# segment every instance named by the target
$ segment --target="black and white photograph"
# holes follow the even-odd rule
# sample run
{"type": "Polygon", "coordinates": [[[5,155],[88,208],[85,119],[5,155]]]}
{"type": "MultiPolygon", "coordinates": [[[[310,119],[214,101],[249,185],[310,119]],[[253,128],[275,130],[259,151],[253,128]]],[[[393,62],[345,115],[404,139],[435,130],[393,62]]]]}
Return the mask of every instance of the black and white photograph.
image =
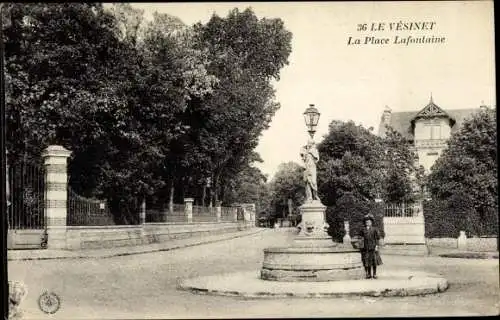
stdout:
{"type": "Polygon", "coordinates": [[[480,1],[126,2],[5,2],[0,5],[1,129],[2,301],[3,319],[192,319],[365,317],[492,316],[500,314],[498,193],[494,2],[480,1]]]}

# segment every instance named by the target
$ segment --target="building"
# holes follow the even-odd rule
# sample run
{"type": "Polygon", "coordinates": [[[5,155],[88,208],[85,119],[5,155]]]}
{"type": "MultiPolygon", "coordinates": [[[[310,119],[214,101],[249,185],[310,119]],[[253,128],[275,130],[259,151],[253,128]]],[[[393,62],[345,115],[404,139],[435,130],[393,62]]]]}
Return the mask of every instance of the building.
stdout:
{"type": "Polygon", "coordinates": [[[453,133],[457,131],[465,120],[485,106],[479,108],[467,109],[443,109],[435,104],[431,95],[429,103],[420,110],[405,112],[392,112],[390,108],[386,107],[382,115],[379,130],[379,136],[384,136],[386,131],[386,125],[390,126],[412,142],[418,155],[419,165],[422,165],[427,173],[445,148],[447,141],[453,133]]]}

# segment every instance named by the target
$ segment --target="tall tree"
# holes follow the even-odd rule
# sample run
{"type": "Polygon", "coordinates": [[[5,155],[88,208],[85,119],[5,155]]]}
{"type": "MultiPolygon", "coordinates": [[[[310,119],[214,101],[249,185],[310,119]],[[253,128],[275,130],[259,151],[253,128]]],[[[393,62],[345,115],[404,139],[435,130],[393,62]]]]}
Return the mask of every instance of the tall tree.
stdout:
{"type": "Polygon", "coordinates": [[[449,199],[455,195],[467,194],[474,211],[469,214],[477,215],[477,219],[473,219],[480,223],[484,233],[498,233],[498,198],[497,153],[497,137],[496,108],[478,111],[471,118],[464,122],[460,130],[452,135],[444,152],[432,167],[428,180],[428,187],[433,197],[437,199],[449,199]]]}
{"type": "Polygon", "coordinates": [[[352,122],[331,121],[328,133],[318,147],[320,158],[318,165],[318,185],[320,196],[324,204],[328,206],[335,205],[337,200],[345,193],[349,193],[358,199],[367,200],[373,200],[382,190],[383,164],[384,148],[381,139],[363,127],[352,122]]]}
{"type": "Polygon", "coordinates": [[[270,83],[271,78],[278,79],[280,69],[288,63],[288,57],[291,51],[291,33],[285,29],[282,21],[278,19],[258,19],[250,8],[241,12],[234,8],[225,19],[214,15],[206,25],[198,24],[194,26],[198,49],[206,49],[210,60],[208,71],[220,80],[213,94],[199,103],[197,108],[190,110],[189,120],[195,136],[202,141],[193,140],[191,151],[196,155],[204,155],[208,157],[208,162],[205,168],[205,174],[212,176],[217,198],[221,191],[220,186],[231,180],[235,167],[243,165],[254,159],[253,150],[257,145],[260,134],[267,128],[272,117],[280,105],[274,101],[274,91],[270,83]]]}
{"type": "MultiPolygon", "coordinates": [[[[167,155],[170,141],[182,134],[184,129],[178,116],[187,108],[192,99],[198,99],[210,92],[214,77],[206,74],[204,57],[189,46],[184,33],[169,34],[164,32],[162,21],[144,28],[144,38],[135,38],[130,33],[121,38],[119,21],[99,4],[72,4],[12,4],[9,8],[10,25],[3,29],[7,39],[6,56],[10,86],[8,99],[9,131],[9,148],[13,157],[37,156],[46,145],[55,143],[64,145],[74,152],[70,165],[71,185],[81,193],[101,196],[110,199],[116,213],[123,216],[125,211],[119,208],[124,200],[143,197],[164,185],[162,164],[167,155]]],[[[136,216],[133,208],[131,215],[136,216]]]]}
{"type": "Polygon", "coordinates": [[[384,151],[383,170],[384,175],[383,180],[383,188],[381,196],[386,201],[396,203],[413,201],[416,197],[416,188],[422,189],[422,174],[423,168],[417,164],[418,157],[409,140],[404,137],[398,132],[391,127],[387,127],[386,134],[383,140],[384,151]]]}

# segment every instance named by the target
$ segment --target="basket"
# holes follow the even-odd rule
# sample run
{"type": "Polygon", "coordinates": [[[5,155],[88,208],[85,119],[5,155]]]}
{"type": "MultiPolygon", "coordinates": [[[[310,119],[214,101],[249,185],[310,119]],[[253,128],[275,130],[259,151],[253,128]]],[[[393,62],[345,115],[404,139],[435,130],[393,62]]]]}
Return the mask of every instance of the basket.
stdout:
{"type": "Polygon", "coordinates": [[[363,249],[364,247],[364,238],[360,237],[353,237],[351,243],[354,249],[363,249]]]}

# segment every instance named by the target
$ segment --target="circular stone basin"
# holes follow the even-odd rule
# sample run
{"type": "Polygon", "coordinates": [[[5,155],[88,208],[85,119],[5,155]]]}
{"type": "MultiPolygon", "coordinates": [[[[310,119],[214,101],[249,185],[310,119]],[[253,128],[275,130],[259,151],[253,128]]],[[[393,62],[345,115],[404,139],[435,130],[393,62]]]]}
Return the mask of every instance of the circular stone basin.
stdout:
{"type": "Polygon", "coordinates": [[[361,256],[359,251],[354,249],[340,246],[330,246],[326,247],[292,247],[270,248],[264,249],[264,256],[263,265],[261,271],[261,278],[264,280],[277,281],[332,281],[356,279],[360,278],[363,274],[361,256]]]}
{"type": "Polygon", "coordinates": [[[234,296],[254,298],[284,298],[288,297],[305,298],[326,298],[348,296],[366,296],[383,297],[406,296],[432,294],[445,291],[448,287],[447,280],[437,275],[423,272],[404,270],[393,270],[384,268],[377,279],[366,279],[329,282],[282,282],[261,280],[256,271],[207,276],[183,280],[178,288],[200,294],[206,294],[226,296],[234,296]]]}

